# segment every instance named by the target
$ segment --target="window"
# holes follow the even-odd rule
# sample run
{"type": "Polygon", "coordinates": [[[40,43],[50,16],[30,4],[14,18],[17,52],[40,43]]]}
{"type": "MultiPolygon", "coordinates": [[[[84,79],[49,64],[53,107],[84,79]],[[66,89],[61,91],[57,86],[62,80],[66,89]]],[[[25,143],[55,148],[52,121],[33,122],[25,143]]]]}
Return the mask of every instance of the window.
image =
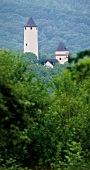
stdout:
{"type": "Polygon", "coordinates": [[[27,42],[26,45],[27,47],[27,42]]]}
{"type": "Polygon", "coordinates": [[[26,31],[26,26],[25,29],[26,31]]]}
{"type": "Polygon", "coordinates": [[[32,30],[32,27],[29,28],[32,30]]]}
{"type": "Polygon", "coordinates": [[[60,60],[62,59],[60,58],[59,58],[60,60]]]}

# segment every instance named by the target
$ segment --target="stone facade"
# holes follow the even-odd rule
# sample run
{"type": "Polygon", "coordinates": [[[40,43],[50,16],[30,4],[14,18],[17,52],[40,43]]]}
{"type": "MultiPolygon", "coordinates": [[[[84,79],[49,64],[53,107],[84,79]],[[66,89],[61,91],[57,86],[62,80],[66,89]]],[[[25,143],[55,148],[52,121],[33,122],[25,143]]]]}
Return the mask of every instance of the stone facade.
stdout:
{"type": "Polygon", "coordinates": [[[30,52],[34,53],[37,57],[38,60],[38,28],[34,22],[32,18],[30,18],[27,23],[25,27],[24,25],[24,54],[26,52],[30,52]]]}

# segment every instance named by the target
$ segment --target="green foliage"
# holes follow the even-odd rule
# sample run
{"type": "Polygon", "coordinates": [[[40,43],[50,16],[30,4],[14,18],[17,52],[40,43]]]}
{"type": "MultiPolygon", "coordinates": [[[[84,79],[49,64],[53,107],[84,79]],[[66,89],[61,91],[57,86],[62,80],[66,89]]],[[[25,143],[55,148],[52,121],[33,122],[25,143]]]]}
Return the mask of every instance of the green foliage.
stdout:
{"type": "Polygon", "coordinates": [[[84,58],[87,57],[87,58],[90,57],[90,50],[87,50],[80,52],[75,56],[73,58],[71,54],[70,53],[69,59],[69,63],[72,63],[74,60],[74,63],[77,63],[79,60],[84,58]]]}
{"type": "Polygon", "coordinates": [[[89,154],[90,146],[90,59],[86,58],[82,60],[78,63],[72,66],[70,70],[66,69],[63,73],[60,74],[59,65],[57,65],[54,69],[44,68],[38,64],[28,63],[27,60],[32,54],[26,54],[26,62],[24,55],[22,59],[22,53],[15,53],[11,51],[7,51],[2,49],[0,52],[0,126],[1,124],[0,133],[0,170],[12,170],[16,169],[19,170],[23,170],[27,167],[33,169],[41,169],[70,170],[74,169],[81,170],[89,170],[90,164],[90,152],[89,154]],[[46,74],[47,82],[50,75],[53,75],[50,80],[50,82],[47,87],[45,81],[42,81],[44,76],[43,74],[46,74]],[[38,71],[36,75],[35,69],[38,71]],[[34,74],[32,71],[33,68],[34,74]]]}
{"type": "Polygon", "coordinates": [[[33,169],[26,168],[22,168],[21,165],[18,164],[18,166],[15,160],[11,158],[8,160],[7,159],[5,164],[2,164],[2,166],[0,166],[0,170],[31,170],[33,169]]]}

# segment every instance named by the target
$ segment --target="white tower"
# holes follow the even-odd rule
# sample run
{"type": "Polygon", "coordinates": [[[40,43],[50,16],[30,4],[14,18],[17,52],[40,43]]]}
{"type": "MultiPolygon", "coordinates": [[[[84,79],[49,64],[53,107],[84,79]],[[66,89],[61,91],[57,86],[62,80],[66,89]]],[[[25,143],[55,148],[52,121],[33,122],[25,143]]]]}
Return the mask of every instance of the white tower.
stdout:
{"type": "Polygon", "coordinates": [[[63,63],[68,62],[68,58],[69,52],[65,46],[64,43],[60,43],[55,53],[56,58],[60,64],[65,64],[63,63]]]}
{"type": "Polygon", "coordinates": [[[24,27],[24,54],[26,52],[30,52],[34,53],[37,57],[38,60],[38,26],[37,26],[32,18],[33,17],[30,17],[27,23],[24,27]]]}

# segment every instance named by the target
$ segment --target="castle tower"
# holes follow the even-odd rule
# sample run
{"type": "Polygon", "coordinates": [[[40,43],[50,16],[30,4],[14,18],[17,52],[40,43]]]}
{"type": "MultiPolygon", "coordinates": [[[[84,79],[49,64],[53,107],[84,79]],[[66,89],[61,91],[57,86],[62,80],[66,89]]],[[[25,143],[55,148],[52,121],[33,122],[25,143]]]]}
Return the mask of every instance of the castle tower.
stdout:
{"type": "Polygon", "coordinates": [[[60,43],[55,53],[55,56],[58,61],[60,64],[65,64],[63,63],[68,62],[68,58],[69,52],[65,46],[64,43],[60,43]]]}
{"type": "Polygon", "coordinates": [[[38,26],[37,26],[32,18],[33,17],[30,17],[27,23],[24,27],[24,54],[26,52],[30,52],[34,53],[37,57],[38,60],[38,26]]]}

